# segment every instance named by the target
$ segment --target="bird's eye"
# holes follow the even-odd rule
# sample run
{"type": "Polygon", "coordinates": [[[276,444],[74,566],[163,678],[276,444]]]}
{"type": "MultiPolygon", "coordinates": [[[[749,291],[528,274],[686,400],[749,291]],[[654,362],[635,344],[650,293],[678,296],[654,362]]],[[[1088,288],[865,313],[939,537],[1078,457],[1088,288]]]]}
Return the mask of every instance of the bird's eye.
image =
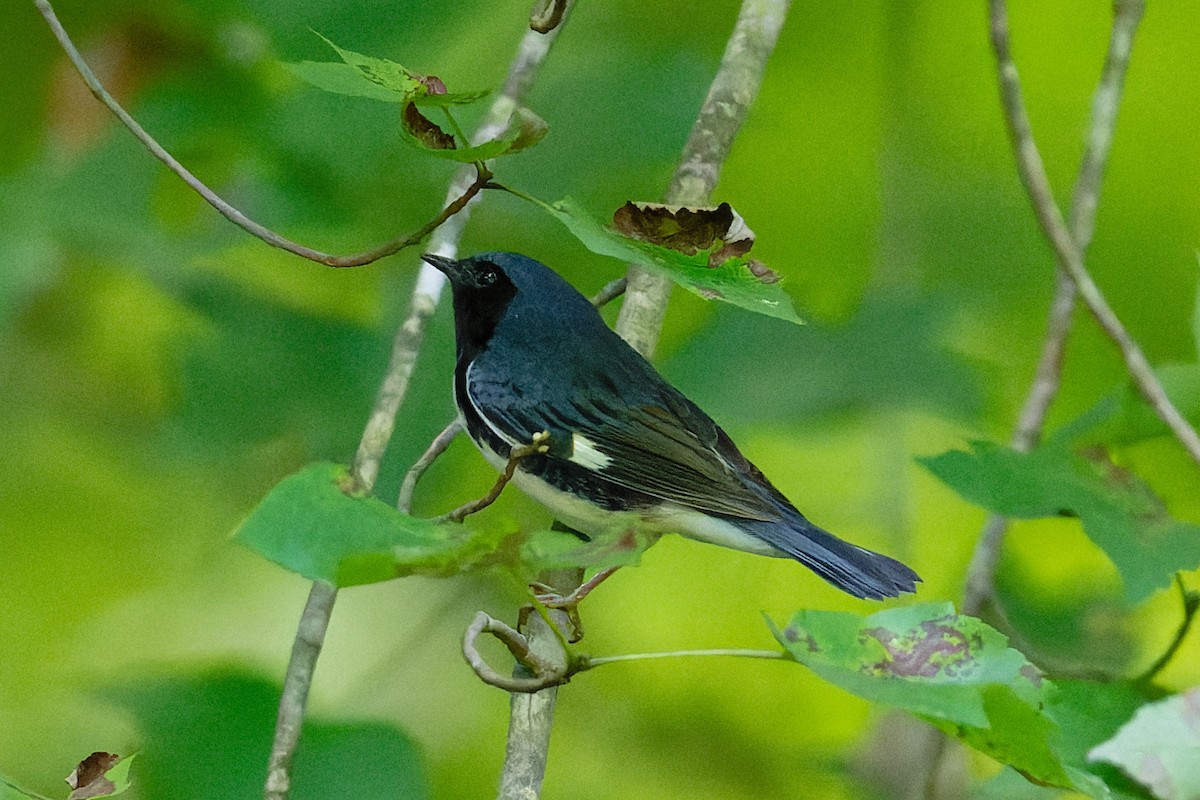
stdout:
{"type": "Polygon", "coordinates": [[[484,286],[489,286],[495,284],[498,279],[498,275],[494,269],[487,269],[480,274],[479,279],[480,283],[484,286]]]}

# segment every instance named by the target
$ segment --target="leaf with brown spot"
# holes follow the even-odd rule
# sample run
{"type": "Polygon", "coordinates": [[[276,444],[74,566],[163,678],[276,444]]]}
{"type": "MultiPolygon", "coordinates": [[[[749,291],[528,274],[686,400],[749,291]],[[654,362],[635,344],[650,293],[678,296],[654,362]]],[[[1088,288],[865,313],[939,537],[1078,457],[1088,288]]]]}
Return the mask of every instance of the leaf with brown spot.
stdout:
{"type": "Polygon", "coordinates": [[[94,752],[78,764],[65,780],[72,790],[67,800],[85,800],[116,795],[126,790],[129,786],[128,772],[133,756],[123,759],[118,755],[105,752],[94,752]]]}
{"type": "Polygon", "coordinates": [[[568,197],[552,204],[535,201],[558,220],[592,252],[635,263],[665,275],[694,293],[790,322],[801,323],[795,312],[790,298],[777,282],[778,277],[760,264],[752,270],[744,255],[729,257],[714,266],[714,254],[726,247],[742,252],[749,249],[753,235],[734,211],[725,204],[704,213],[696,209],[674,210],[670,207],[628,203],[614,214],[613,226],[604,225],[568,197]]]}
{"type": "Polygon", "coordinates": [[[827,680],[865,699],[905,710],[1042,783],[1102,795],[1105,786],[1081,764],[1065,764],[1059,753],[1060,729],[1047,710],[1055,689],[1021,653],[1009,647],[1005,637],[979,620],[956,613],[949,603],[893,608],[864,617],[844,612],[799,611],[782,631],[775,629],[777,638],[789,655],[827,680]]]}
{"type": "Polygon", "coordinates": [[[420,147],[432,150],[452,150],[456,148],[455,138],[444,131],[420,112],[415,104],[409,103],[403,106],[402,115],[403,131],[420,147]]]}

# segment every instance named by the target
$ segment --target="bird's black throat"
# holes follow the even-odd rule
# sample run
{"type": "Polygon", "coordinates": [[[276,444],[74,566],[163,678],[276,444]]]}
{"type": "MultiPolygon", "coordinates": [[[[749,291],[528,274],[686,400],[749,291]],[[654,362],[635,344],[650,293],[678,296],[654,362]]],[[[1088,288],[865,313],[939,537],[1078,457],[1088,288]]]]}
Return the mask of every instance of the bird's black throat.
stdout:
{"type": "Polygon", "coordinates": [[[453,286],[453,301],[457,352],[459,365],[463,370],[481,352],[486,349],[499,323],[516,294],[516,288],[507,280],[498,285],[482,289],[466,286],[453,286]]]}

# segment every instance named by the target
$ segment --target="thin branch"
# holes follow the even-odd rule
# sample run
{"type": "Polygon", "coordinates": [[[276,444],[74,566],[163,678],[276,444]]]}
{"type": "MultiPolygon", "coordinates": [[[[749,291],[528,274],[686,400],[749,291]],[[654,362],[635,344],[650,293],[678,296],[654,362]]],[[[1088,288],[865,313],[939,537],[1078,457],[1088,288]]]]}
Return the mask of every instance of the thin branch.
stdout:
{"type": "Polygon", "coordinates": [[[626,292],[628,281],[626,277],[621,277],[609,282],[591,299],[591,304],[598,308],[602,307],[621,296],[626,292]]]}
{"type": "Polygon", "coordinates": [[[744,649],[733,648],[717,648],[628,654],[600,657],[584,657],[579,672],[607,664],[630,661],[686,657],[731,657],[776,660],[791,660],[787,654],[778,650],[744,649]]]}
{"type": "Polygon", "coordinates": [[[438,518],[437,521],[461,522],[466,517],[487,507],[496,501],[507,484],[511,481],[520,462],[527,457],[536,454],[548,452],[550,446],[544,443],[550,438],[546,430],[534,435],[530,443],[512,448],[508,462],[487,494],[480,498],[468,502],[438,518]]]}
{"type": "MultiPolygon", "coordinates": [[[[1070,277],[1084,302],[1102,328],[1119,348],[1131,378],[1150,406],[1180,442],[1195,462],[1200,466],[1200,437],[1170,400],[1141,349],[1122,324],[1087,270],[1081,253],[1056,204],[1042,160],[1034,139],[1017,72],[1010,50],[1006,1],[989,0],[991,38],[997,60],[1002,101],[1020,175],[1030,197],[1039,224],[1054,250],[1057,261],[1070,277]]],[[[1144,10],[1144,0],[1123,0],[1116,4],[1117,11],[1127,14],[1134,23],[1144,10]]]]}
{"type": "MultiPolygon", "coordinates": [[[[751,106],[756,99],[768,59],[773,51],[791,0],[744,0],[718,69],[689,137],[665,197],[666,203],[696,206],[708,205],[722,167],[751,106]]],[[[652,357],[659,336],[671,285],[670,279],[632,264],[628,269],[628,287],[616,327],[617,332],[647,358],[652,357]]]]}
{"type": "Polygon", "coordinates": [[[292,760],[301,734],[304,713],[316,663],[323,645],[338,590],[331,584],[318,580],[313,582],[295,637],[278,711],[274,740],[270,757],[264,793],[265,800],[286,800],[290,789],[292,760]]]}
{"type": "Polygon", "coordinates": [[[1184,584],[1182,577],[1177,573],[1175,580],[1181,596],[1183,616],[1175,634],[1165,650],[1151,665],[1131,682],[1141,686],[1149,686],[1163,669],[1173,660],[1190,630],[1200,608],[1200,594],[1188,590],[1184,584]]]}
{"type": "Polygon", "coordinates": [[[459,419],[455,418],[434,438],[426,450],[407,472],[403,481],[398,497],[397,506],[399,510],[405,513],[410,512],[417,484],[428,469],[449,447],[453,440],[462,429],[459,419]]]}
{"type": "Polygon", "coordinates": [[[531,694],[566,683],[576,670],[569,666],[570,661],[567,657],[557,661],[542,657],[532,649],[530,640],[518,631],[480,611],[465,632],[462,647],[464,657],[478,677],[486,683],[509,692],[531,694]],[[488,633],[496,637],[506,646],[517,662],[531,672],[529,676],[506,676],[494,670],[478,652],[477,643],[478,637],[484,633],[488,633]]]}
{"type": "MultiPolygon", "coordinates": [[[[1135,33],[1142,14],[1141,2],[1120,2],[1114,6],[1114,19],[1104,66],[1093,100],[1086,145],[1072,195],[1070,214],[1070,233],[1081,259],[1086,255],[1092,240],[1102,181],[1110,152],[1135,33]]],[[[1055,294],[1051,304],[1043,346],[1036,370],[1011,440],[1014,449],[1025,452],[1033,448],[1040,440],[1049,408],[1058,392],[1067,339],[1070,333],[1077,291],[1072,278],[1061,267],[1056,270],[1055,294]]],[[[979,537],[968,571],[962,607],[965,613],[977,615],[995,598],[994,579],[1008,522],[1003,516],[990,514],[979,537]]],[[[1032,143],[1032,131],[1025,127],[1032,143]]]]}
{"type": "Polygon", "coordinates": [[[297,243],[252,220],[213,191],[178,161],[143,128],[107,91],[83,58],[61,24],[48,0],[33,0],[69,59],[93,95],[112,112],[152,155],[165,165],[226,219],[267,244],[320,264],[337,268],[362,266],[394,254],[421,241],[449,218],[463,209],[491,178],[491,174],[480,164],[476,179],[457,196],[449,201],[441,213],[413,233],[393,240],[365,252],[344,256],[331,255],[297,243]]]}

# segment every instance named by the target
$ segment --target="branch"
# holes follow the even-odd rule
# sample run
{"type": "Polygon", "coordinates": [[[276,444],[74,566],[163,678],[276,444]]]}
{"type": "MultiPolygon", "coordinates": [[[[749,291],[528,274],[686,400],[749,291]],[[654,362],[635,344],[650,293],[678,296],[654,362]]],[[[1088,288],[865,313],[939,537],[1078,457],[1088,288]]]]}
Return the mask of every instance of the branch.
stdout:
{"type": "MultiPolygon", "coordinates": [[[[1102,181],[1110,151],[1135,32],[1142,16],[1142,2],[1119,2],[1114,7],[1114,19],[1104,67],[1093,100],[1085,150],[1074,188],[1070,213],[1070,236],[1081,259],[1085,256],[1092,240],[1102,181]]],[[[1025,452],[1033,448],[1040,439],[1048,410],[1059,389],[1063,359],[1076,299],[1076,284],[1061,266],[1057,271],[1055,294],[1051,305],[1043,347],[1035,373],[1011,440],[1014,449],[1025,452]]],[[[989,516],[980,535],[969,567],[962,607],[965,614],[978,615],[994,598],[994,576],[1008,522],[1006,518],[994,514],[989,516]]],[[[1027,144],[1016,149],[1030,149],[1040,165],[1027,117],[1022,128],[1028,137],[1027,144]]],[[[1006,31],[1003,51],[996,50],[1003,87],[1005,70],[999,54],[1008,52],[1006,31]]],[[[1016,109],[1021,112],[1020,87],[1016,83],[1016,109]]],[[[1015,82],[1016,74],[1009,55],[1008,63],[1015,82]]],[[[1005,96],[1006,116],[1012,107],[1005,96]]],[[[1015,131],[1019,125],[1010,121],[1010,131],[1015,131]]]]}
{"type": "MultiPolygon", "coordinates": [[[[668,204],[707,206],[723,164],[758,92],[766,66],[786,17],[791,0],[744,0],[721,62],[683,151],[665,198],[668,204]]],[[[647,358],[651,358],[660,332],[671,285],[669,278],[655,274],[632,264],[628,270],[628,287],[616,327],[617,332],[647,358]]]]}
{"type": "MultiPolygon", "coordinates": [[[[1006,0],[989,0],[991,37],[997,60],[1002,101],[1019,172],[1029,194],[1039,224],[1054,250],[1059,265],[1070,277],[1081,297],[1099,324],[1120,350],[1131,378],[1148,403],[1196,463],[1200,466],[1200,437],[1170,400],[1136,341],[1131,337],[1109,305],[1085,266],[1082,253],[1072,236],[1055,201],[1044,166],[1033,136],[1016,68],[1012,60],[1009,42],[1006,0]]],[[[1133,28],[1144,9],[1144,0],[1120,0],[1115,7],[1128,21],[1129,37],[1124,46],[1131,46],[1133,28]]]]}
{"type": "Polygon", "coordinates": [[[314,262],[337,268],[362,266],[394,254],[421,241],[449,218],[463,209],[493,176],[482,164],[478,165],[477,178],[458,195],[450,200],[440,214],[413,233],[393,240],[365,252],[344,256],[331,255],[297,243],[252,220],[209,188],[159,144],[107,91],[83,58],[61,24],[48,0],[34,0],[35,5],[47,22],[57,40],[93,95],[112,112],[152,155],[165,165],[225,218],[263,242],[314,262]]]}
{"type": "Polygon", "coordinates": [[[1151,665],[1131,682],[1147,689],[1157,676],[1173,659],[1178,652],[1190,629],[1200,608],[1200,594],[1188,590],[1185,585],[1181,576],[1176,573],[1176,584],[1181,596],[1183,616],[1180,624],[1174,636],[1166,649],[1151,665]]]}
{"type": "Polygon", "coordinates": [[[628,281],[624,276],[611,281],[603,287],[590,301],[593,306],[599,308],[611,302],[621,296],[626,292],[628,281]]]}
{"type": "Polygon", "coordinates": [[[488,493],[482,497],[468,502],[440,517],[436,521],[441,522],[446,521],[460,523],[465,517],[482,510],[496,501],[505,487],[511,480],[520,462],[525,458],[531,455],[548,452],[550,446],[544,443],[550,438],[547,430],[534,435],[530,443],[512,448],[507,464],[488,493]]]}
{"type": "Polygon", "coordinates": [[[465,632],[462,646],[464,657],[479,678],[488,684],[512,693],[534,693],[566,683],[578,668],[572,668],[571,660],[563,650],[561,659],[546,658],[533,650],[530,639],[516,630],[480,611],[465,632]],[[528,674],[510,677],[501,674],[490,667],[478,651],[477,640],[481,633],[489,633],[499,639],[528,674]]]}
{"type": "Polygon", "coordinates": [[[405,513],[410,512],[417,483],[435,460],[443,454],[449,447],[453,440],[462,429],[460,420],[456,417],[435,437],[426,450],[407,472],[404,479],[398,496],[397,505],[398,509],[405,513]]]}
{"type": "Polygon", "coordinates": [[[629,654],[601,657],[584,657],[581,661],[581,667],[576,671],[583,671],[607,664],[630,661],[685,657],[731,657],[776,660],[791,660],[787,654],[778,650],[745,649],[739,648],[717,648],[629,654]]]}
{"type": "Polygon", "coordinates": [[[264,796],[266,800],[286,800],[290,788],[292,762],[301,733],[305,708],[317,660],[321,651],[337,593],[336,586],[317,579],[313,584],[295,636],[279,707],[273,744],[269,760],[264,796]]]}

